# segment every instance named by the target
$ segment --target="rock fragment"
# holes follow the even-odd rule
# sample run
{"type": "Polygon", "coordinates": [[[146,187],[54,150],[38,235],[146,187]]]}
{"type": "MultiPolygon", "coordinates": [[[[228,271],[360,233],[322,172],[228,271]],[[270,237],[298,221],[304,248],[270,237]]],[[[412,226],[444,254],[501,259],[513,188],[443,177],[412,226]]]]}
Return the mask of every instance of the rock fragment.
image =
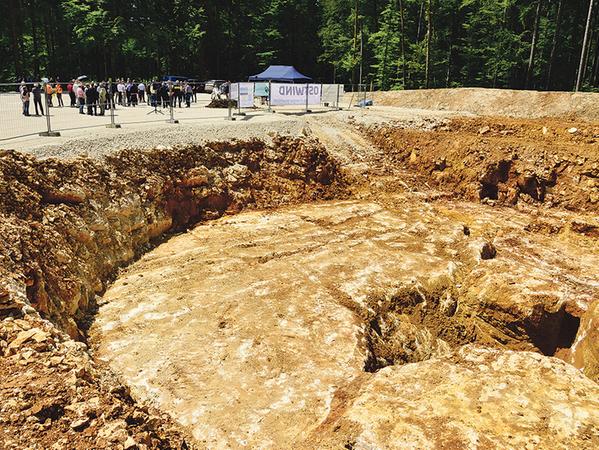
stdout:
{"type": "Polygon", "coordinates": [[[493,259],[497,256],[497,251],[495,247],[492,243],[487,241],[483,245],[480,251],[480,256],[482,260],[486,260],[493,259]]]}

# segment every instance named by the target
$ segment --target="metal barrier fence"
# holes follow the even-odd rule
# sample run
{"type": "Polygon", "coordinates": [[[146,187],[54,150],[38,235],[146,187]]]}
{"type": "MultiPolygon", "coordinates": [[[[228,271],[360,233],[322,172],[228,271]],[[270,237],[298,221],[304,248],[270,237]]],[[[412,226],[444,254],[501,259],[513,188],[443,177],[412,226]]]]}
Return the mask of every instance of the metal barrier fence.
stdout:
{"type": "MultiPolygon", "coordinates": [[[[113,91],[108,83],[105,97],[96,94],[92,102],[77,98],[77,93],[67,92],[67,83],[61,83],[62,92],[53,84],[27,82],[26,86],[29,97],[21,95],[22,84],[18,83],[0,83],[0,142],[28,136],[58,137],[64,131],[98,128],[119,128],[125,125],[136,125],[164,123],[199,122],[232,119],[243,116],[246,121],[252,116],[274,113],[275,109],[270,103],[270,96],[264,94],[263,86],[255,85],[254,100],[250,108],[206,108],[217,96],[201,92],[203,84],[190,84],[193,93],[181,92],[182,85],[169,84],[166,93],[161,84],[155,85],[148,83],[144,93],[131,96],[113,91]],[[158,93],[154,88],[159,87],[158,93]]],[[[300,114],[308,112],[314,113],[368,106],[373,97],[372,87],[366,85],[320,84],[320,104],[277,106],[276,112],[282,114],[300,114]]],[[[226,101],[229,95],[223,93],[219,99],[226,101]]]]}

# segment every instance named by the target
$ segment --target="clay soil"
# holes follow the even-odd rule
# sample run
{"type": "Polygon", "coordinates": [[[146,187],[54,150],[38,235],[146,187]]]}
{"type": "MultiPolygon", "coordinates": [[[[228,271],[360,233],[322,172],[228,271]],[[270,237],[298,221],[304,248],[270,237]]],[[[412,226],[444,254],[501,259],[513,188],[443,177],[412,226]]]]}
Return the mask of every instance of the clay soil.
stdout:
{"type": "MultiPolygon", "coordinates": [[[[421,364],[440,380],[456,361],[470,373],[478,352],[489,352],[479,359],[491,368],[489,383],[504,383],[495,361],[506,361],[505,371],[526,397],[527,365],[540,374],[549,366],[554,389],[574,396],[554,411],[576,404],[579,420],[572,435],[543,425],[544,399],[530,406],[531,426],[487,430],[480,448],[521,448],[534,442],[547,449],[556,433],[562,444],[586,449],[598,446],[599,388],[598,306],[599,240],[599,125],[574,118],[438,117],[415,121],[395,119],[383,108],[368,112],[307,119],[303,137],[283,137],[139,151],[122,150],[98,159],[40,159],[11,150],[0,154],[0,448],[124,448],[349,448],[392,447],[387,415],[386,431],[370,442],[359,439],[375,412],[348,414],[362,406],[361,394],[376,404],[383,380],[407,363],[421,364]],[[178,317],[190,313],[196,327],[178,317]],[[538,441],[526,441],[533,431],[538,441]]],[[[466,446],[467,431],[444,444],[433,437],[451,438],[452,428],[429,428],[424,432],[407,428],[399,432],[432,438],[419,445],[466,446]]],[[[416,393],[412,413],[421,408],[416,393]]]]}

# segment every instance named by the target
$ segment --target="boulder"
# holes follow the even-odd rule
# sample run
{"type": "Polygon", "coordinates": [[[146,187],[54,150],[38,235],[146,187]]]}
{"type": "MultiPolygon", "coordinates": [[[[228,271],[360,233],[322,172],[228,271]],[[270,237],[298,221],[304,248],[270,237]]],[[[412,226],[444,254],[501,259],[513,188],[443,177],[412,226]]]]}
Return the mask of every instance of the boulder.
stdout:
{"type": "Polygon", "coordinates": [[[599,444],[599,386],[568,364],[555,358],[547,358],[535,353],[496,350],[474,346],[466,346],[451,355],[408,365],[388,367],[365,379],[358,386],[349,384],[343,396],[340,392],[333,402],[330,413],[307,441],[297,444],[302,448],[336,449],[341,448],[366,449],[449,448],[533,449],[542,448],[597,448],[599,444]]]}

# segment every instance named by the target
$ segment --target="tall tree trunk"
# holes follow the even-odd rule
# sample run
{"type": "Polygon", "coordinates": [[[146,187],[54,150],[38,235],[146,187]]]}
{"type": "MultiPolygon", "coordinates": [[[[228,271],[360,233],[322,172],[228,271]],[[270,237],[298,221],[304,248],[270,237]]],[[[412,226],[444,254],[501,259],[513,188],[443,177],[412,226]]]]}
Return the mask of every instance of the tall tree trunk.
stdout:
{"type": "Polygon", "coordinates": [[[390,28],[387,22],[385,25],[386,30],[385,33],[385,43],[383,56],[382,73],[382,90],[388,90],[387,75],[387,64],[388,50],[388,46],[390,35],[390,28]]]}
{"type": "Polygon", "coordinates": [[[31,28],[32,41],[33,45],[32,57],[33,61],[33,77],[38,81],[40,77],[40,71],[38,42],[36,22],[36,14],[37,8],[35,8],[35,2],[31,0],[29,9],[31,28]]]}
{"type": "Polygon", "coordinates": [[[427,26],[426,45],[425,68],[425,88],[428,89],[430,85],[430,55],[432,36],[432,0],[428,0],[427,5],[427,26]]]}
{"type": "Polygon", "coordinates": [[[546,90],[549,90],[551,85],[551,78],[552,74],[553,66],[555,62],[555,57],[557,48],[557,44],[560,30],[561,20],[563,8],[563,0],[559,0],[557,6],[557,10],[555,22],[555,30],[553,38],[551,51],[549,61],[547,73],[546,86],[546,90]]]}
{"type": "Polygon", "coordinates": [[[400,39],[401,53],[402,65],[402,69],[403,89],[406,89],[407,83],[407,75],[405,55],[405,34],[404,17],[404,13],[403,0],[399,0],[400,25],[400,30],[401,34],[400,39]]]}
{"type": "Polygon", "coordinates": [[[591,82],[594,86],[597,82],[597,81],[599,70],[599,39],[597,39],[595,46],[595,52],[593,65],[591,78],[591,82]]]}
{"type": "Polygon", "coordinates": [[[418,41],[420,41],[421,37],[422,25],[422,20],[424,15],[424,11],[425,1],[427,0],[421,0],[418,21],[418,29],[416,39],[418,41]]]}
{"type": "MultiPolygon", "coordinates": [[[[507,12],[508,4],[507,1],[504,5],[501,24],[501,30],[502,30],[506,29],[507,25],[507,12]]],[[[496,62],[494,69],[492,87],[496,88],[497,84],[498,76],[499,65],[496,62]]],[[[500,44],[500,46],[497,46],[497,58],[498,60],[501,55],[502,49],[500,44]]]]}
{"type": "Polygon", "coordinates": [[[13,0],[9,0],[8,8],[9,12],[10,34],[10,44],[12,56],[12,59],[14,63],[15,78],[22,77],[24,76],[23,71],[20,44],[20,36],[22,35],[22,31],[19,26],[20,21],[16,18],[21,16],[20,2],[13,0]]]}
{"type": "Polygon", "coordinates": [[[579,66],[577,79],[575,87],[575,92],[579,91],[582,82],[583,68],[584,62],[586,58],[586,51],[588,38],[589,34],[592,15],[593,5],[593,0],[589,0],[589,4],[588,13],[585,30],[579,66]]]}
{"type": "Polygon", "coordinates": [[[585,60],[583,66],[583,74],[582,78],[583,80],[587,78],[588,63],[591,55],[591,51],[593,46],[593,40],[595,36],[595,32],[594,31],[597,25],[597,16],[596,14],[592,21],[588,38],[588,43],[587,47],[585,60]]]}
{"type": "Polygon", "coordinates": [[[357,58],[357,45],[358,23],[358,0],[355,0],[354,11],[354,26],[353,43],[353,47],[352,76],[351,78],[352,86],[355,85],[355,77],[357,58]]]}
{"type": "Polygon", "coordinates": [[[455,26],[454,21],[454,16],[452,15],[450,19],[449,34],[449,44],[447,60],[446,83],[445,83],[447,88],[449,87],[451,80],[451,68],[453,52],[453,48],[454,26],[455,26]]]}
{"type": "Polygon", "coordinates": [[[530,88],[533,74],[534,64],[534,60],[536,51],[538,35],[540,18],[540,13],[542,4],[542,0],[538,0],[537,5],[534,23],[533,30],[529,59],[526,74],[525,87],[530,88]]]}

